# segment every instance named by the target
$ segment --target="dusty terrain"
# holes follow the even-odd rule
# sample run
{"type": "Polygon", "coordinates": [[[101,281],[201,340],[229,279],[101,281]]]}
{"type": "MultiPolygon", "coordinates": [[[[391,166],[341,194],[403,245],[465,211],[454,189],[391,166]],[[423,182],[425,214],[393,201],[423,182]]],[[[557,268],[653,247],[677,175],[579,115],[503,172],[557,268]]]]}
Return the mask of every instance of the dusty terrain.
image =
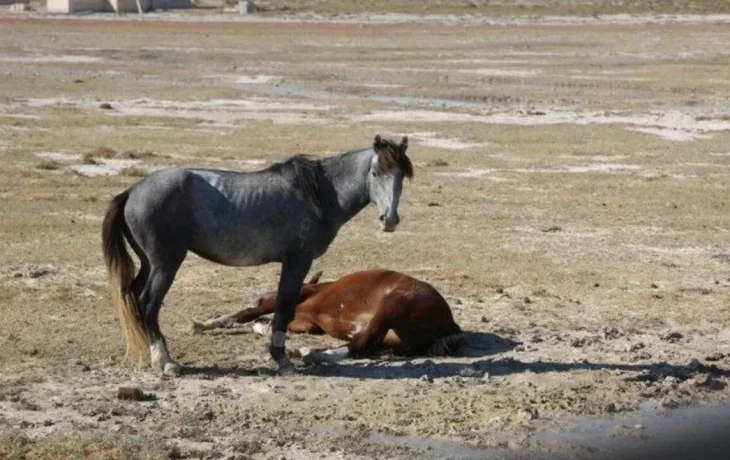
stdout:
{"type": "MultiPolygon", "coordinates": [[[[333,459],[497,456],[537,449],[579,455],[587,451],[578,436],[569,442],[543,434],[570,431],[580,416],[616,422],[598,435],[602,440],[648,438],[644,424],[630,421],[638,409],[662,416],[677,407],[726,403],[730,357],[730,146],[730,24],[528,24],[492,27],[413,22],[406,24],[174,21],[0,16],[0,349],[0,458],[326,458],[333,459]],[[108,199],[153,169],[176,165],[252,170],[299,152],[326,155],[368,145],[375,134],[410,136],[416,178],[405,186],[399,230],[392,234],[379,233],[376,212],[369,208],[344,228],[331,248],[313,267],[330,279],[360,269],[386,266],[424,279],[443,291],[470,341],[462,357],[406,360],[394,357],[302,369],[298,376],[275,376],[261,337],[251,334],[192,334],[190,321],[236,310],[275,285],[279,266],[229,269],[189,256],[166,300],[160,319],[174,356],[190,368],[187,375],[173,380],[120,363],[124,345],[107,293],[100,251],[100,224],[108,199]],[[117,402],[118,386],[138,386],[155,396],[146,402],[117,402]]],[[[334,343],[323,338],[294,336],[290,345],[334,343]]]]}

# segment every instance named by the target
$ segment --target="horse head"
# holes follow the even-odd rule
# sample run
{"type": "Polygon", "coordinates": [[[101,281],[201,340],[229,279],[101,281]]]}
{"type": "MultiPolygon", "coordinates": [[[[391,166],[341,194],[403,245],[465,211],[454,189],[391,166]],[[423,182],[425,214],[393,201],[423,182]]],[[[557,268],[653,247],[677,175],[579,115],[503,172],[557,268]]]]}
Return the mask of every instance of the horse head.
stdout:
{"type": "Polygon", "coordinates": [[[373,144],[373,149],[375,153],[368,176],[368,189],[370,201],[377,206],[382,230],[388,232],[394,231],[399,222],[398,207],[401,194],[403,181],[407,176],[410,180],[413,176],[413,166],[406,153],[408,146],[408,137],[403,137],[400,144],[388,139],[383,139],[380,135],[376,135],[373,144]]]}

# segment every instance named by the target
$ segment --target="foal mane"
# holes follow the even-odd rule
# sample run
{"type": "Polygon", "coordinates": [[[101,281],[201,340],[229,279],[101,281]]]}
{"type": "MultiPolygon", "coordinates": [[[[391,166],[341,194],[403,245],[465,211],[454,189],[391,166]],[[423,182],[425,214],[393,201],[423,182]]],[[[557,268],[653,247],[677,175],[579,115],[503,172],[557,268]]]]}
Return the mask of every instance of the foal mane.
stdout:
{"type": "Polygon", "coordinates": [[[303,154],[299,154],[291,157],[283,162],[273,164],[266,170],[280,175],[297,190],[301,192],[314,206],[320,216],[321,216],[324,204],[327,200],[327,195],[324,189],[325,178],[320,160],[310,158],[303,154]]]}

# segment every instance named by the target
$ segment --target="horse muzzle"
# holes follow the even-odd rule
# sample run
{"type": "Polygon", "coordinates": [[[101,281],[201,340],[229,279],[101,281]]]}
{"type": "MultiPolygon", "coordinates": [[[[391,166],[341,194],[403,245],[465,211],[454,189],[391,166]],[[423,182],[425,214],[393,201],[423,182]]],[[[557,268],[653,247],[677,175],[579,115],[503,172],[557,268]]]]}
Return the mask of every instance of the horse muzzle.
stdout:
{"type": "Polygon", "coordinates": [[[399,223],[399,217],[397,214],[393,216],[380,216],[381,230],[385,232],[393,232],[396,228],[399,223]]]}

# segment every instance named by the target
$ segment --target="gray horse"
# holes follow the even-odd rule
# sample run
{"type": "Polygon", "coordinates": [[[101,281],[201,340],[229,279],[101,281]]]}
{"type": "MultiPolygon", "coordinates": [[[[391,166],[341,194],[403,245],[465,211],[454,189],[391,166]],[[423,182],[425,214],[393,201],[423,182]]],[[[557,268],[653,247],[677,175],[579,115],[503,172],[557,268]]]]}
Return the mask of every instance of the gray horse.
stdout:
{"type": "Polygon", "coordinates": [[[155,172],[112,199],[104,219],[102,233],[103,249],[111,290],[125,336],[127,354],[142,360],[149,349],[152,366],[158,366],[166,374],[178,374],[182,369],[169,355],[164,337],[159,328],[158,316],[163,300],[189,250],[216,263],[234,266],[249,266],[275,262],[282,263],[276,306],[268,348],[281,373],[292,369],[285,350],[285,337],[303,281],[314,259],[324,254],[342,226],[371,202],[377,205],[382,231],[393,231],[399,222],[398,207],[404,177],[413,177],[413,167],[407,155],[407,137],[398,144],[377,135],[372,147],[321,159],[296,156],[261,171],[245,173],[219,170],[187,169],[166,169],[155,172]],[[134,276],[134,263],[125,246],[125,239],[141,261],[140,271],[134,276]]]}

